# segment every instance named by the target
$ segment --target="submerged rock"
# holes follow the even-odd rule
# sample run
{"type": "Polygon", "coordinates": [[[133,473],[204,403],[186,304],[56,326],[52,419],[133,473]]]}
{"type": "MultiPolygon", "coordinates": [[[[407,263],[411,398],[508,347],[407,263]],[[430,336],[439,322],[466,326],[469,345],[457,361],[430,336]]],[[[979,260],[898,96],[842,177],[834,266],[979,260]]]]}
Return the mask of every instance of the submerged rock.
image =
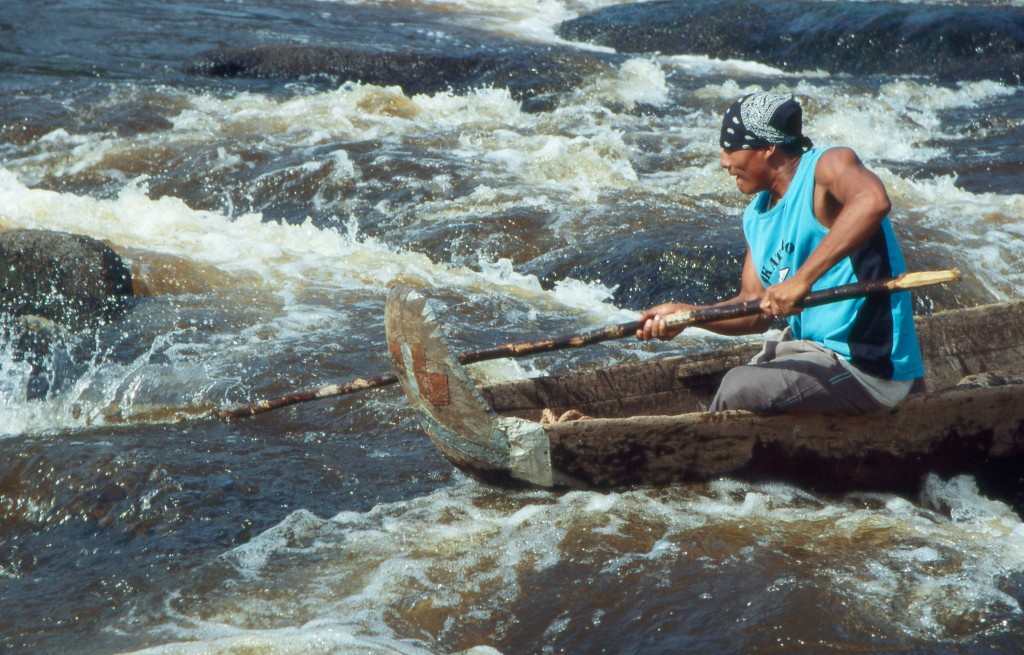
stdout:
{"type": "Polygon", "coordinates": [[[620,53],[702,54],[710,57],[753,60],[790,71],[813,70],[857,74],[927,75],[950,81],[991,79],[1020,85],[1024,71],[1024,10],[1017,8],[912,4],[884,2],[822,2],[815,0],[787,0],[767,3],[754,0],[658,0],[610,6],[561,24],[557,31],[561,37],[613,47],[620,53]]]}
{"type": "Polygon", "coordinates": [[[9,349],[11,360],[29,365],[24,391],[29,399],[43,398],[64,386],[73,376],[74,367],[70,353],[75,333],[95,328],[118,319],[127,311],[133,293],[130,270],[115,252],[100,242],[85,236],[53,231],[21,229],[0,233],[0,346],[9,349]]]}
{"type": "Polygon", "coordinates": [[[611,69],[607,60],[565,48],[519,44],[513,47],[498,42],[491,48],[479,45],[442,52],[430,50],[378,51],[358,47],[281,44],[221,48],[197,55],[185,63],[187,73],[210,76],[269,78],[289,80],[325,76],[335,83],[354,82],[386,86],[400,86],[406,95],[429,94],[447,91],[460,92],[475,88],[495,87],[508,89],[513,97],[524,102],[525,109],[546,110],[554,107],[552,95],[576,88],[587,75],[611,69]]]}

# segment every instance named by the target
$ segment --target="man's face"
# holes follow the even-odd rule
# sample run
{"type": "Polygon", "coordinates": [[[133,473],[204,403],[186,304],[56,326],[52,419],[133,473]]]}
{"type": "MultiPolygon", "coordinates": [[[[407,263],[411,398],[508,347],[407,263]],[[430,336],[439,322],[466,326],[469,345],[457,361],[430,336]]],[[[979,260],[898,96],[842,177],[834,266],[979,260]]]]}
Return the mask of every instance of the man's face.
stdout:
{"type": "Polygon", "coordinates": [[[743,193],[748,195],[753,194],[768,188],[767,148],[756,148],[754,149],[722,150],[720,164],[730,175],[736,178],[737,188],[743,193]]]}

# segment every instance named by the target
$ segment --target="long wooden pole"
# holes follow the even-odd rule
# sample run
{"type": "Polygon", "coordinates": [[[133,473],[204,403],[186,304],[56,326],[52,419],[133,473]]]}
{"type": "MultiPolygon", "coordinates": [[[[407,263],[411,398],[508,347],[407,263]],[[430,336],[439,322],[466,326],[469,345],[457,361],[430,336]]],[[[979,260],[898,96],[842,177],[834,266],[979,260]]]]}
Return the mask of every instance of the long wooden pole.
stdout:
{"type": "MultiPolygon", "coordinates": [[[[634,321],[593,330],[530,342],[513,342],[485,349],[458,354],[459,363],[467,364],[508,357],[517,358],[561,349],[576,348],[629,336],[643,327],[643,321],[634,321]]],[[[810,293],[801,304],[802,308],[821,305],[857,297],[890,293],[960,280],[961,276],[959,269],[908,273],[895,278],[855,283],[810,293]]],[[[374,377],[361,378],[290,393],[281,397],[228,407],[217,411],[216,416],[220,418],[234,418],[253,415],[297,403],[343,395],[396,383],[398,379],[394,372],[374,377]]],[[[688,327],[760,313],[759,299],[743,302],[703,307],[666,316],[666,325],[671,328],[688,327]]]]}

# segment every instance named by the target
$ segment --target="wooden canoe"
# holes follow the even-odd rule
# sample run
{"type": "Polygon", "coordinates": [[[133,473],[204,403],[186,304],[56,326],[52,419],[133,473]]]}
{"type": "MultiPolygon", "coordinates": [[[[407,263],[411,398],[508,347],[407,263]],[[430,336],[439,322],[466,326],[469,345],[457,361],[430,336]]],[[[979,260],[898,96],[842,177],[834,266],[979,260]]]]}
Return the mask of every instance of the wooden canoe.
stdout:
{"type": "Polygon", "coordinates": [[[478,386],[448,345],[428,298],[420,291],[398,286],[389,293],[385,318],[388,343],[401,386],[436,448],[457,467],[488,483],[548,487],[600,488],[706,480],[721,477],[785,481],[819,491],[882,490],[912,494],[930,471],[943,476],[968,472],[1005,488],[1018,488],[1024,468],[1024,300],[919,316],[917,323],[927,374],[923,390],[912,394],[896,408],[864,416],[793,414],[769,416],[740,411],[703,412],[726,370],[749,361],[760,344],[739,345],[702,355],[672,356],[569,374],[478,386]],[[575,409],[587,419],[541,424],[544,409],[558,416],[575,409]]]}

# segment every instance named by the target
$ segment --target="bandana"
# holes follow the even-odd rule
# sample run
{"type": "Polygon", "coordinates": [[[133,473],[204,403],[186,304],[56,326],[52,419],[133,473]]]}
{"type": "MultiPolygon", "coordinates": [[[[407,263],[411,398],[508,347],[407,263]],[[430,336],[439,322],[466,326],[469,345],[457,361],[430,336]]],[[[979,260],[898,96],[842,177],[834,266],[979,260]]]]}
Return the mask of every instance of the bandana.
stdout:
{"type": "Polygon", "coordinates": [[[763,93],[754,93],[737,100],[728,110],[723,119],[720,141],[721,148],[728,151],[798,143],[804,151],[813,146],[810,139],[802,135],[802,109],[798,102],[790,95],[763,93]]]}

